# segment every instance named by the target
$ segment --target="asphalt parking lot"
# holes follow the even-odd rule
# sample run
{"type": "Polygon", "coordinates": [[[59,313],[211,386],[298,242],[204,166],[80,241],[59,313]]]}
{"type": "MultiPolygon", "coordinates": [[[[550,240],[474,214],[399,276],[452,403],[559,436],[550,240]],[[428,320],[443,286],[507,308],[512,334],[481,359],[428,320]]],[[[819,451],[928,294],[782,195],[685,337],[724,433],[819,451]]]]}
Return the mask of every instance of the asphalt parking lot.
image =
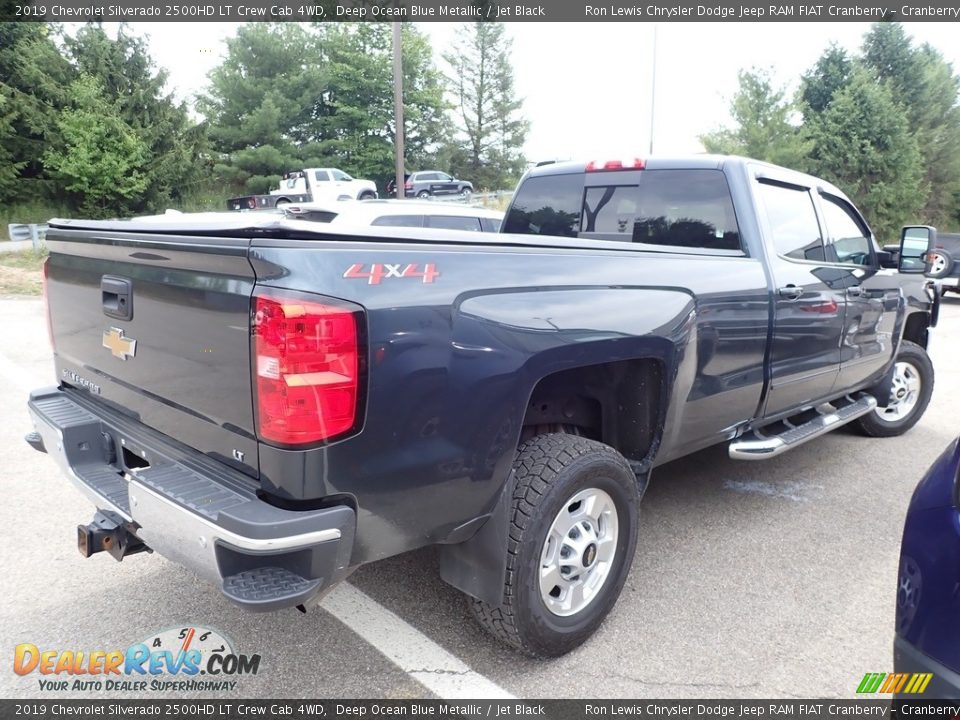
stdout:
{"type": "MultiPolygon", "coordinates": [[[[938,374],[932,404],[920,424],[903,438],[871,440],[842,429],[764,464],[729,461],[725,447],[716,447],[658,469],[644,502],[637,557],[620,601],[598,634],[582,648],[555,661],[539,662],[517,656],[475,627],[459,594],[438,579],[435,552],[420,551],[362,568],[350,580],[350,587],[330,598],[328,611],[245,614],[227,602],[216,589],[160,557],[141,554],[117,563],[105,552],[85,561],[76,550],[75,526],[90,521],[93,508],[69,486],[53,463],[21,440],[30,427],[24,403],[29,389],[54,382],[40,300],[0,298],[0,322],[5,331],[0,353],[0,466],[3,591],[0,595],[0,697],[40,697],[36,673],[21,678],[12,671],[13,647],[26,641],[48,649],[120,649],[166,628],[201,626],[219,629],[242,652],[262,655],[259,674],[239,678],[236,690],[220,697],[295,698],[348,697],[403,698],[490,691],[522,697],[639,697],[656,698],[851,697],[865,672],[890,672],[897,564],[902,521],[912,489],[923,472],[960,429],[956,407],[960,387],[960,295],[947,296],[930,351],[938,374]],[[443,679],[465,677],[463,686],[443,679]]],[[[163,693],[111,693],[57,692],[55,697],[164,697],[163,693]]]]}

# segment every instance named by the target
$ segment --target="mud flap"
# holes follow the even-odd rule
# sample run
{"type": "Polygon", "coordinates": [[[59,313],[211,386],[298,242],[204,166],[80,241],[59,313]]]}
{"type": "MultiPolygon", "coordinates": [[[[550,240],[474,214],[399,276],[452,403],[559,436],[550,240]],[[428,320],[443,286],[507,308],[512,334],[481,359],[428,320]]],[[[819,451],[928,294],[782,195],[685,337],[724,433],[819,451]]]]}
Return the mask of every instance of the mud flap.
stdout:
{"type": "Polygon", "coordinates": [[[494,607],[501,606],[507,558],[508,524],[512,509],[512,501],[516,482],[512,472],[489,518],[474,535],[462,543],[440,546],[440,575],[443,580],[457,589],[494,607]]]}

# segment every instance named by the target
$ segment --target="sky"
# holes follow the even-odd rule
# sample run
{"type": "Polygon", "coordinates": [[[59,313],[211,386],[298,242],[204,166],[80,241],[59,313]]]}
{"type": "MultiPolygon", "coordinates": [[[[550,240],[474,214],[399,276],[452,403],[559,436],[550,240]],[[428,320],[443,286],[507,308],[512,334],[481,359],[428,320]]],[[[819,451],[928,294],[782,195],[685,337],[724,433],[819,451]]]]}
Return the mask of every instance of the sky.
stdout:
{"type": "MultiPolygon", "coordinates": [[[[655,92],[653,96],[653,154],[680,154],[702,152],[698,136],[729,124],[729,103],[737,88],[737,71],[753,67],[770,69],[777,84],[796,89],[800,77],[832,42],[856,53],[870,24],[864,23],[638,23],[545,23],[519,22],[506,25],[512,38],[516,86],[531,126],[525,149],[528,160],[563,159],[603,159],[650,155],[651,137],[651,85],[656,54],[655,92]]],[[[234,35],[237,25],[226,23],[132,23],[135,31],[149,37],[154,62],[170,71],[170,89],[186,101],[204,89],[209,71],[217,65],[225,51],[225,38],[234,35]]],[[[907,32],[918,42],[930,42],[956,70],[960,69],[960,50],[955,22],[912,23],[906,23],[907,32]]],[[[431,37],[437,63],[457,32],[457,23],[420,23],[420,27],[431,37]]]]}

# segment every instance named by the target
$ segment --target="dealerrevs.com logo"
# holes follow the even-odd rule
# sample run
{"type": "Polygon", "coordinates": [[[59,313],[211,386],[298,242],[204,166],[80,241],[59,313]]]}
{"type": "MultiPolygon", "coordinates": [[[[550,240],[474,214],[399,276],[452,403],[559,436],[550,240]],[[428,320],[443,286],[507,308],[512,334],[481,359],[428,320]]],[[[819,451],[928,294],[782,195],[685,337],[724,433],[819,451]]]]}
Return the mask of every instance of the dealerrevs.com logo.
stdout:
{"type": "Polygon", "coordinates": [[[13,670],[19,676],[36,675],[40,691],[92,691],[133,692],[156,691],[178,692],[187,691],[235,691],[237,684],[236,676],[258,674],[261,658],[259,654],[248,655],[235,652],[232,643],[221,634],[211,629],[196,626],[170,629],[155,634],[122,650],[106,650],[42,649],[31,643],[20,643],[15,648],[13,670]]]}

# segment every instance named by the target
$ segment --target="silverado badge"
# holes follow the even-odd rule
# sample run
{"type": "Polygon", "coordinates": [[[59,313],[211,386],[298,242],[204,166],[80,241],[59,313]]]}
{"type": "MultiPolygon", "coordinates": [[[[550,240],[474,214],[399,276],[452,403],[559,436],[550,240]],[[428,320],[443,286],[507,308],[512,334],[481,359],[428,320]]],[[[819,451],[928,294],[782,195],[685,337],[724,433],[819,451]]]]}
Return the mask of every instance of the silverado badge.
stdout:
{"type": "Polygon", "coordinates": [[[116,328],[111,328],[103,333],[102,346],[110,350],[113,356],[125,361],[130,357],[135,356],[137,340],[124,337],[124,330],[116,328]]]}

